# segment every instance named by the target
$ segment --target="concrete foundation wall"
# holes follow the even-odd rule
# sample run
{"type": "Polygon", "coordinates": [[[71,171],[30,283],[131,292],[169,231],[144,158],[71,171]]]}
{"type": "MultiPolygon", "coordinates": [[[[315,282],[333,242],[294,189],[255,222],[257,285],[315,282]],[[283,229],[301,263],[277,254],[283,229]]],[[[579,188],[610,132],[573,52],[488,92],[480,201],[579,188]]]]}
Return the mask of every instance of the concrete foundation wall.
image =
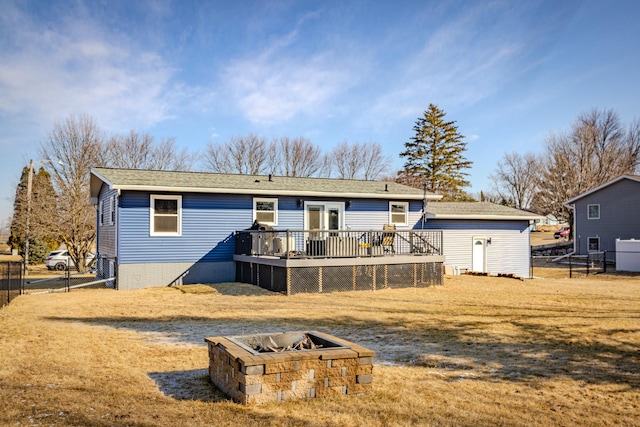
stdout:
{"type": "Polygon", "coordinates": [[[148,287],[202,283],[218,283],[235,281],[235,264],[232,260],[228,262],[208,262],[186,263],[156,263],[134,264],[119,264],[118,269],[118,289],[123,291],[148,287]]]}

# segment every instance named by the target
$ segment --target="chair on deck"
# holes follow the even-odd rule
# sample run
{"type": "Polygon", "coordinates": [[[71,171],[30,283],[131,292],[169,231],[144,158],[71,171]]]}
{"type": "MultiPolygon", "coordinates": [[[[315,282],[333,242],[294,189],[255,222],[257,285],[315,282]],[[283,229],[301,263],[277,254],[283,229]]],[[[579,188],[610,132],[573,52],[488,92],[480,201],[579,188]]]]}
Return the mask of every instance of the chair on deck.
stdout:
{"type": "Polygon", "coordinates": [[[384,232],[383,230],[381,241],[381,245],[385,253],[395,253],[394,243],[396,226],[393,224],[385,224],[382,229],[386,231],[392,231],[390,232],[384,232]]]}

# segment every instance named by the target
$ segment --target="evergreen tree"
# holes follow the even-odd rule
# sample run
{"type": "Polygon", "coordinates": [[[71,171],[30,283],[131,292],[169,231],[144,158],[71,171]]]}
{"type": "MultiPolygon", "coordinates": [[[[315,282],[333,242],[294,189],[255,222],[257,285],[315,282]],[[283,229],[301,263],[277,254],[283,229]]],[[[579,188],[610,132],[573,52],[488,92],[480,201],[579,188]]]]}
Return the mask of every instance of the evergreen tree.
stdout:
{"type": "MultiPolygon", "coordinates": [[[[41,167],[32,177],[31,208],[29,219],[29,234],[30,250],[29,259],[33,262],[38,262],[44,260],[40,253],[45,250],[49,251],[55,249],[59,244],[59,239],[47,225],[51,220],[50,216],[55,215],[56,207],[56,199],[50,174],[41,167]]],[[[22,173],[21,178],[16,190],[13,216],[10,228],[11,233],[8,242],[12,249],[19,249],[20,254],[24,256],[26,219],[27,211],[27,194],[29,167],[24,167],[22,173]]]]}
{"type": "Polygon", "coordinates": [[[20,254],[23,255],[22,251],[24,247],[26,222],[27,200],[27,186],[29,170],[29,166],[23,168],[20,181],[16,189],[16,193],[14,201],[14,210],[10,228],[10,236],[8,242],[12,249],[16,249],[20,250],[20,254]]]}
{"type": "Polygon", "coordinates": [[[426,189],[431,192],[443,195],[445,200],[469,200],[470,198],[463,189],[471,184],[464,178],[469,175],[464,170],[470,168],[472,163],[465,158],[466,144],[454,121],[445,121],[445,113],[434,104],[430,104],[427,111],[416,122],[413,128],[415,134],[410,141],[405,142],[405,150],[399,155],[405,159],[404,170],[400,172],[397,181],[421,189],[426,183],[426,189]]]}

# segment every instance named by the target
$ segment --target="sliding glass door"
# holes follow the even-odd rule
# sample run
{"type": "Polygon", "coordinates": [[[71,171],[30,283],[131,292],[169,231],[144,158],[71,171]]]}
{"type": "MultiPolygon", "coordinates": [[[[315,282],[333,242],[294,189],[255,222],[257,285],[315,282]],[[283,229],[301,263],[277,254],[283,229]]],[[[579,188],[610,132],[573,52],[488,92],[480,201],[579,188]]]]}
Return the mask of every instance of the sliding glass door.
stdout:
{"type": "MultiPolygon", "coordinates": [[[[336,231],[344,228],[344,203],[328,202],[305,202],[305,228],[309,230],[326,231],[336,231]]],[[[326,233],[319,232],[318,236],[326,235],[326,233]]]]}

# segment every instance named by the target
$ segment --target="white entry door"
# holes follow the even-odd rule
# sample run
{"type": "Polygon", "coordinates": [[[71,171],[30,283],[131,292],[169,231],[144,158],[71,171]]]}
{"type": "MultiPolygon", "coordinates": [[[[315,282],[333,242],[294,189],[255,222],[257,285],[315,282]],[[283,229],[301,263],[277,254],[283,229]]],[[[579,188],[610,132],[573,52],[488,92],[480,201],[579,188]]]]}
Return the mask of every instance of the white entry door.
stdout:
{"type": "Polygon", "coordinates": [[[305,202],[305,228],[309,230],[338,230],[343,229],[344,219],[344,203],[328,202],[305,202]]]}
{"type": "Polygon", "coordinates": [[[473,238],[472,259],[472,271],[477,272],[486,272],[486,254],[487,238],[473,238]]]}

